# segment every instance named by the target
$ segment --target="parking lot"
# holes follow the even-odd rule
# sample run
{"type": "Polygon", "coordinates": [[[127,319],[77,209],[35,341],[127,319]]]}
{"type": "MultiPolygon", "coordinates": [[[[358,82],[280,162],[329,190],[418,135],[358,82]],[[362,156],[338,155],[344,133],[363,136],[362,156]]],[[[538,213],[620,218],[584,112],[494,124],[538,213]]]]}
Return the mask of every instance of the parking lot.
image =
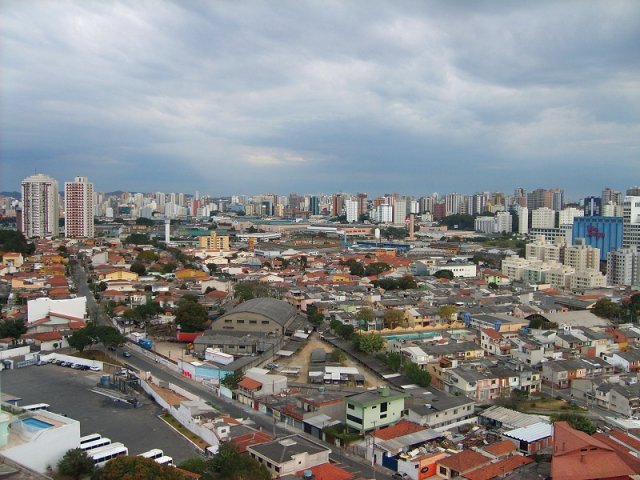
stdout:
{"type": "Polygon", "coordinates": [[[100,382],[101,372],[86,371],[49,364],[42,366],[35,366],[19,369],[1,371],[0,376],[2,392],[22,399],[18,405],[41,403],[48,403],[52,412],[64,414],[81,422],[81,436],[96,432],[112,440],[124,443],[132,456],[154,448],[161,449],[178,463],[197,454],[195,447],[158,418],[161,408],[148,398],[140,395],[143,405],[139,408],[134,408],[89,391],[100,382]]]}

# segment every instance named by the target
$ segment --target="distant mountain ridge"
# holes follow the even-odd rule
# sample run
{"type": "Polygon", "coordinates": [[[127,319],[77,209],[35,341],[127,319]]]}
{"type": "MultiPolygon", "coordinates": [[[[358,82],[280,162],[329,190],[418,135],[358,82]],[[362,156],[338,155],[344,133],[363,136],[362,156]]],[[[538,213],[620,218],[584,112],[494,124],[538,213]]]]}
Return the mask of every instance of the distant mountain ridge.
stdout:
{"type": "Polygon", "coordinates": [[[21,197],[21,192],[16,191],[10,192],[2,191],[4,192],[0,192],[0,196],[16,198],[16,199],[20,199],[21,197]]]}

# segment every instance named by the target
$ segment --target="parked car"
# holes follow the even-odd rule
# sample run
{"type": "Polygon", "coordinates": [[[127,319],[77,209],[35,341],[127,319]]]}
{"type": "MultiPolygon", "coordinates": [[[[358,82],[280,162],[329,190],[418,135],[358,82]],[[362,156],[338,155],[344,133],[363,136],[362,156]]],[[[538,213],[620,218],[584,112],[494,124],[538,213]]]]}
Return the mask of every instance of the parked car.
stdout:
{"type": "Polygon", "coordinates": [[[92,366],[87,368],[91,369],[89,370],[96,371],[101,371],[101,368],[97,366],[92,366]]]}
{"type": "Polygon", "coordinates": [[[123,356],[129,358],[127,357],[131,357],[131,353],[126,351],[124,353],[123,351],[123,356]]]}

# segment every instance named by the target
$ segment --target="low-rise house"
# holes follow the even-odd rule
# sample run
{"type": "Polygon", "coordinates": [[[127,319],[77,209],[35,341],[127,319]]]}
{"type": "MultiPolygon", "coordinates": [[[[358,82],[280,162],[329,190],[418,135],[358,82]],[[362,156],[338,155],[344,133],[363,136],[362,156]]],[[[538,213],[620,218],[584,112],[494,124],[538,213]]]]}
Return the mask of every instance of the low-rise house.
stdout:
{"type": "Polygon", "coordinates": [[[274,477],[279,477],[295,473],[301,470],[306,470],[329,462],[330,448],[297,435],[293,435],[256,445],[248,446],[247,451],[251,457],[267,467],[274,477]]]}
{"type": "Polygon", "coordinates": [[[407,418],[412,422],[432,428],[438,428],[457,423],[472,417],[474,414],[475,401],[465,396],[455,396],[428,386],[426,389],[418,388],[406,390],[411,395],[405,401],[405,405],[407,412],[407,418]]]}
{"type": "Polygon", "coordinates": [[[515,429],[506,431],[502,433],[503,438],[512,441],[519,451],[527,455],[533,455],[552,445],[552,425],[544,421],[536,423],[515,429]]]}
{"type": "Polygon", "coordinates": [[[619,352],[614,352],[610,354],[604,354],[603,357],[607,362],[625,372],[637,372],[640,368],[640,350],[634,349],[628,349],[630,350],[619,352]]]}
{"type": "Polygon", "coordinates": [[[491,458],[479,452],[471,450],[464,450],[437,462],[437,476],[440,478],[451,479],[462,476],[467,473],[487,465],[491,463],[491,458]]]}

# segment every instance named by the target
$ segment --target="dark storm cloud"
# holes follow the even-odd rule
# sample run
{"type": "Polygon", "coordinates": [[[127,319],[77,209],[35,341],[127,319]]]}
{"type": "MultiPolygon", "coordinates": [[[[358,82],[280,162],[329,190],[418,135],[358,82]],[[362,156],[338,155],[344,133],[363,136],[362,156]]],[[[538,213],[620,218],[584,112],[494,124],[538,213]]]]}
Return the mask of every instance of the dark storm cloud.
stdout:
{"type": "Polygon", "coordinates": [[[141,2],[9,0],[0,4],[0,59],[3,75],[0,84],[0,190],[13,190],[34,168],[64,181],[80,174],[92,178],[98,190],[195,191],[222,194],[237,192],[358,190],[373,193],[396,191],[409,193],[489,190],[558,185],[577,195],[599,191],[605,183],[624,189],[640,165],[639,3],[635,2],[273,2],[141,2]]]}

